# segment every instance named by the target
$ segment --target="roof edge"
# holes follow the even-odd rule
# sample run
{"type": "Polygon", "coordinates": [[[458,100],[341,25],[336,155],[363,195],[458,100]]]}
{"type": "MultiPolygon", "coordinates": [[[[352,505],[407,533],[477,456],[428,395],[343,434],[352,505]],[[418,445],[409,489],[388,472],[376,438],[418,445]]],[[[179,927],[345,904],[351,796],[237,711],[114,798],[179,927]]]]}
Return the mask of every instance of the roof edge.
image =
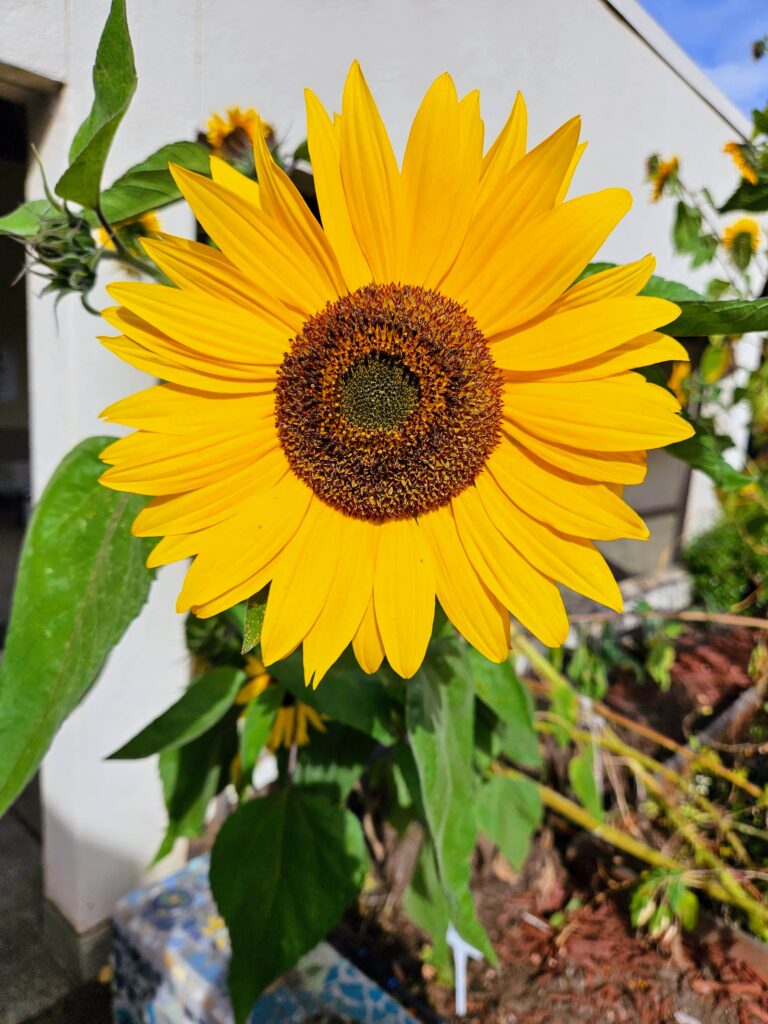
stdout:
{"type": "Polygon", "coordinates": [[[658,57],[683,81],[737,134],[746,140],[750,135],[752,127],[750,120],[719,88],[641,5],[637,0],[599,0],[632,29],[658,57]]]}

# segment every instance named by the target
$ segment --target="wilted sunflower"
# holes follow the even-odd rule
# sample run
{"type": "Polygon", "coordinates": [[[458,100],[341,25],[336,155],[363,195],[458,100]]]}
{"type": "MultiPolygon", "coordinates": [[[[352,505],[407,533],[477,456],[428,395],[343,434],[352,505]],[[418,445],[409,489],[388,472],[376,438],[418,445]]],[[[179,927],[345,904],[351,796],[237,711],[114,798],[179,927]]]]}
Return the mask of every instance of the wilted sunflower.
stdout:
{"type": "Polygon", "coordinates": [[[751,184],[758,184],[758,176],[756,170],[748,158],[746,154],[751,152],[750,147],[746,145],[735,142],[727,142],[723,148],[723,152],[729,155],[742,177],[751,184]]]}
{"type": "Polygon", "coordinates": [[[592,539],[646,538],[648,529],[620,497],[623,486],[643,480],[646,450],[691,436],[674,397],[630,370],[634,367],[687,358],[683,346],[654,330],[677,317],[671,302],[637,295],[654,268],[651,256],[573,283],[631,204],[627,191],[611,189],[563,201],[579,152],[579,120],[573,119],[526,154],[526,112],[520,96],[499,136],[485,154],[477,91],[460,100],[447,74],[430,87],[413,122],[401,169],[357,63],[346,78],[340,119],[332,120],[313,93],[307,92],[308,135],[323,229],[256,136],[258,185],[214,158],[213,180],[176,168],[175,180],[218,249],[171,237],[144,245],[177,288],[141,283],[114,285],[109,292],[121,305],[103,314],[122,336],[103,340],[119,357],[167,381],[109,407],[104,416],[139,430],[106,449],[104,485],[156,497],[135,521],[135,534],[162,537],[149,560],[155,566],[195,556],[176,607],[209,617],[271,584],[262,633],[262,658],[269,666],[302,644],[306,678],[317,683],[350,642],[363,669],[374,672],[385,657],[401,676],[412,677],[426,653],[437,598],[456,628],[484,654],[498,662],[508,655],[509,611],[547,645],[561,645],[569,628],[557,581],[617,609],[621,593],[592,539]]]}
{"type": "Polygon", "coordinates": [[[748,249],[753,255],[759,250],[762,239],[762,233],[758,222],[750,217],[741,217],[725,227],[723,231],[722,240],[725,247],[732,250],[737,245],[737,241],[743,235],[748,249]]]}

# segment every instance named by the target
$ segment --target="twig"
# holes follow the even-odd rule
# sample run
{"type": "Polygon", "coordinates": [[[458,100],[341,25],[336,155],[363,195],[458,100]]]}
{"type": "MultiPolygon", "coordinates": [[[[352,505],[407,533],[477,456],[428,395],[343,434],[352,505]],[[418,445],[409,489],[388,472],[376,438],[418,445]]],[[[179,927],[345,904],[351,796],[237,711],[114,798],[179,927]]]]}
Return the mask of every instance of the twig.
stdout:
{"type": "Polygon", "coordinates": [[[572,623],[597,623],[614,621],[625,616],[635,616],[649,619],[660,618],[696,622],[709,622],[727,626],[731,626],[768,631],[768,619],[759,617],[751,617],[730,613],[695,611],[647,611],[630,609],[622,613],[610,612],[601,612],[573,614],[569,618],[572,623]]]}

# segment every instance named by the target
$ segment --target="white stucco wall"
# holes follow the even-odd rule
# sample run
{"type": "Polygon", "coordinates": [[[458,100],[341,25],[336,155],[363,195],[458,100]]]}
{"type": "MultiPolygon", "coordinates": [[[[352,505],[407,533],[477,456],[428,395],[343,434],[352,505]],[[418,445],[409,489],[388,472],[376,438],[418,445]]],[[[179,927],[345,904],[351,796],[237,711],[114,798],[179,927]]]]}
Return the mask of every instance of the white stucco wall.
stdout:
{"type": "MultiPolygon", "coordinates": [[[[623,184],[635,194],[635,205],[601,254],[604,259],[629,260],[654,250],[661,272],[692,280],[683,263],[673,257],[669,241],[671,205],[650,205],[643,179],[645,158],[653,151],[680,156],[689,179],[724,195],[735,183],[731,165],[719,150],[747,123],[713,88],[709,94],[723,113],[718,113],[664,61],[691,72],[689,63],[659,29],[644,28],[664,54],[663,60],[600,0],[318,0],[128,0],[140,87],[109,158],[107,181],[165,141],[193,137],[210,112],[234,104],[257,107],[293,143],[304,137],[302,87],[311,85],[331,108],[338,106],[345,73],[353,58],[360,59],[399,149],[421,95],[436,74],[450,70],[462,92],[479,86],[489,139],[502,125],[518,88],[524,90],[529,106],[531,140],[538,141],[575,113],[581,113],[590,146],[573,183],[576,192],[623,184]]],[[[171,610],[181,571],[166,571],[147,609],[113,655],[99,685],[64,728],[47,758],[43,777],[47,893],[80,931],[107,917],[115,898],[138,878],[161,834],[163,814],[152,764],[104,764],[100,759],[173,699],[187,678],[180,623],[171,610]]],[[[36,495],[63,453],[82,437],[103,431],[96,414],[115,399],[145,385],[147,380],[95,344],[98,324],[69,299],[59,306],[57,327],[51,299],[30,302],[33,479],[36,495]]],[[[42,138],[42,156],[52,181],[64,169],[68,142],[91,103],[90,68],[109,0],[0,0],[0,62],[66,83],[42,138]]],[[[181,207],[163,216],[167,229],[189,232],[191,217],[181,207]]],[[[621,0],[625,16],[639,15],[633,0],[621,0]]],[[[28,194],[38,195],[39,183],[33,174],[28,194]]]]}

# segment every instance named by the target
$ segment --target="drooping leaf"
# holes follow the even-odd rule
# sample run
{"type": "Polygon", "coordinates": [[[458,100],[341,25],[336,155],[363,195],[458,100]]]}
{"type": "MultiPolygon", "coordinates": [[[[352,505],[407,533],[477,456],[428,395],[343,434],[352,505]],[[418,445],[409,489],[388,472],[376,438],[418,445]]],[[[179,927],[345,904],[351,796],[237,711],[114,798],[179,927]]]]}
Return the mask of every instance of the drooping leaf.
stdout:
{"type": "Polygon", "coordinates": [[[574,793],[582,804],[597,820],[601,821],[604,815],[602,797],[597,785],[595,770],[595,752],[592,743],[584,745],[570,761],[568,767],[569,780],[574,793]]]}
{"type": "Polygon", "coordinates": [[[245,776],[250,778],[259,756],[266,743],[275,720],[277,711],[283,699],[284,691],[283,686],[271,685],[248,704],[243,722],[240,740],[240,754],[242,769],[245,776]]]}
{"type": "Polygon", "coordinates": [[[243,626],[243,638],[241,651],[243,655],[247,654],[260,643],[267,602],[268,588],[263,588],[259,593],[251,596],[247,601],[243,626]]]}
{"type": "Polygon", "coordinates": [[[755,185],[743,179],[736,190],[720,208],[721,214],[735,211],[762,212],[768,210],[768,181],[760,181],[755,185]]]}
{"type": "Polygon", "coordinates": [[[66,456],[53,475],[33,515],[21,555],[3,661],[0,667],[0,814],[5,810],[34,772],[60,725],[90,688],[109,653],[147,599],[152,578],[144,564],[153,542],[131,536],[130,526],[144,504],[144,498],[107,489],[97,482],[104,469],[98,455],[115,438],[95,437],[83,441],[66,456]]]}
{"type": "Polygon", "coordinates": [[[104,215],[112,224],[158,209],[182,197],[168,168],[170,162],[200,174],[210,175],[210,152],[204,147],[191,141],[180,141],[164,146],[139,163],[130,168],[101,194],[101,204],[104,215]]]}
{"type": "Polygon", "coordinates": [[[677,320],[658,329],[662,332],[674,337],[699,337],[713,335],[732,335],[768,331],[768,297],[752,300],[702,301],[680,301],[681,313],[677,320]]]}
{"type": "Polygon", "coordinates": [[[232,705],[234,699],[245,680],[245,672],[230,666],[220,666],[212,669],[196,679],[179,700],[111,755],[109,759],[118,760],[141,759],[162,751],[182,746],[201,735],[222,718],[232,705]]]}
{"type": "Polygon", "coordinates": [[[669,454],[685,463],[692,468],[699,470],[711,478],[715,485],[725,491],[734,491],[739,490],[751,482],[751,477],[733,468],[725,459],[723,453],[734,446],[730,438],[715,434],[709,423],[702,419],[691,420],[697,432],[691,437],[667,447],[669,454]]]}
{"type": "Polygon", "coordinates": [[[92,209],[98,206],[102,173],[114,136],[136,90],[137,80],[124,0],[112,0],[110,11],[98,47],[93,72],[94,100],[89,114],[78,130],[70,147],[68,168],[56,184],[56,193],[63,198],[92,209]]]}
{"type": "Polygon", "coordinates": [[[469,680],[466,651],[461,641],[455,636],[432,641],[422,666],[407,686],[406,717],[410,743],[418,771],[424,808],[435,851],[439,875],[448,902],[451,919],[460,935],[494,961],[495,955],[486,934],[475,914],[470,888],[470,859],[476,842],[476,826],[473,807],[472,770],[474,694],[469,680]]]}
{"type": "Polygon", "coordinates": [[[528,855],[531,839],[542,820],[543,806],[539,792],[534,782],[524,778],[512,778],[496,775],[479,788],[476,799],[476,809],[478,826],[499,849],[503,855],[517,871],[521,869],[528,855]]]}
{"type": "Polygon", "coordinates": [[[470,674],[476,694],[497,716],[505,724],[504,743],[504,752],[518,764],[534,767],[541,763],[541,755],[533,721],[533,702],[529,691],[519,679],[510,661],[499,664],[491,662],[471,647],[467,653],[470,674]]]}
{"type": "Polygon", "coordinates": [[[417,926],[429,934],[432,940],[432,961],[438,970],[440,979],[449,986],[453,980],[453,960],[446,938],[448,927],[451,922],[450,910],[438,877],[433,846],[426,840],[422,846],[411,882],[403,897],[403,908],[406,913],[417,926]]]}
{"type": "Polygon", "coordinates": [[[18,238],[26,238],[36,234],[45,215],[53,212],[54,208],[47,199],[40,199],[31,201],[23,204],[13,211],[0,218],[0,234],[8,235],[18,238]]]}
{"type": "Polygon", "coordinates": [[[300,749],[293,781],[305,787],[321,792],[332,801],[342,804],[361,775],[376,745],[372,738],[359,731],[334,722],[327,722],[325,733],[312,730],[310,743],[300,749]]]}
{"type": "Polygon", "coordinates": [[[263,989],[324,937],[357,893],[363,875],[364,847],[358,818],[317,793],[310,793],[295,785],[243,804],[223,825],[212,852],[210,871],[211,890],[229,931],[233,949],[228,982],[236,1023],[243,1024],[263,989]]]}
{"type": "Polygon", "coordinates": [[[340,659],[316,689],[304,685],[303,672],[299,655],[294,655],[270,669],[270,673],[283,683],[296,698],[314,707],[318,712],[370,735],[381,742],[391,742],[393,734],[393,719],[399,706],[378,676],[368,676],[359,668],[353,658],[346,655],[340,659]]]}

